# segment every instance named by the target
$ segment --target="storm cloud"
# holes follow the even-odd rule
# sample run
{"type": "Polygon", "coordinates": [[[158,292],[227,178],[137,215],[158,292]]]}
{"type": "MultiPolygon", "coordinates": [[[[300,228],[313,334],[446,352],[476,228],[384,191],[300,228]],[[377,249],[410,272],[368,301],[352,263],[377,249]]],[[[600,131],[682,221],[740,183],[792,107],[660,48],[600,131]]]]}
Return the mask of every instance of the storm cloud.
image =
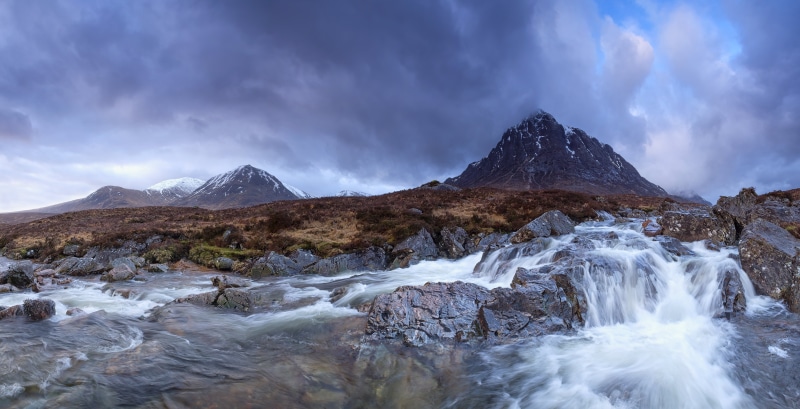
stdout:
{"type": "Polygon", "coordinates": [[[734,194],[743,186],[756,186],[759,191],[800,186],[799,86],[800,46],[796,43],[798,6],[788,1],[765,5],[734,1],[698,6],[669,2],[626,2],[622,9],[585,0],[492,3],[474,0],[381,2],[213,1],[97,1],[7,2],[0,5],[0,78],[0,190],[0,211],[23,210],[83,196],[106,184],[142,189],[163,179],[185,176],[205,178],[249,163],[317,196],[347,189],[381,193],[455,175],[493,148],[503,131],[537,109],[549,111],[562,123],[580,128],[612,146],[636,166],[645,177],[671,191],[697,191],[713,201],[720,194],[734,194]]]}

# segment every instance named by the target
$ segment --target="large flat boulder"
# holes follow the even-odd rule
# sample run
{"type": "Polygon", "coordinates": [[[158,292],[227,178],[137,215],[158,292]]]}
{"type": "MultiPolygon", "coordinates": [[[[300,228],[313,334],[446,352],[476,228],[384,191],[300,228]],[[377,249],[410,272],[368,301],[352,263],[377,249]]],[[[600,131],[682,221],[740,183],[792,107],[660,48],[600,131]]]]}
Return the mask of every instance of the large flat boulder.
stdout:
{"type": "Polygon", "coordinates": [[[794,237],[787,231],[779,226],[766,220],[758,219],[744,228],[739,245],[740,258],[742,267],[749,277],[758,293],[779,300],[784,300],[788,308],[794,312],[800,312],[800,254],[800,241],[794,237]]]}
{"type": "Polygon", "coordinates": [[[301,272],[305,274],[334,275],[347,271],[377,271],[386,269],[388,262],[386,253],[381,247],[374,246],[353,253],[343,254],[320,260],[304,268],[301,272]]]}
{"type": "Polygon", "coordinates": [[[520,229],[510,238],[510,242],[514,244],[529,241],[535,238],[544,237],[557,236],[574,232],[574,222],[567,216],[558,210],[553,210],[545,213],[524,226],[520,229]]]}

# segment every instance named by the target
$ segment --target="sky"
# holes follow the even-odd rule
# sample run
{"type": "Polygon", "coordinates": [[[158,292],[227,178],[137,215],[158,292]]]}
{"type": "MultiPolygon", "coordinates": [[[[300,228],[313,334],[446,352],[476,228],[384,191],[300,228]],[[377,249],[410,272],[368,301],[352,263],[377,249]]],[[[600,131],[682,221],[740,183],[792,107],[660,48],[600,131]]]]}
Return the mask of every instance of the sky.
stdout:
{"type": "Polygon", "coordinates": [[[800,186],[800,1],[713,0],[693,2],[641,0],[484,1],[480,0],[329,1],[103,0],[41,1],[7,0],[0,3],[0,212],[32,209],[83,197],[106,184],[141,190],[164,179],[188,176],[205,179],[248,163],[318,197],[347,189],[374,194],[404,189],[458,175],[469,163],[486,156],[505,130],[540,108],[552,114],[560,123],[582,129],[619,152],[648,179],[673,193],[697,192],[711,201],[752,185],[760,193],[800,186]]]}

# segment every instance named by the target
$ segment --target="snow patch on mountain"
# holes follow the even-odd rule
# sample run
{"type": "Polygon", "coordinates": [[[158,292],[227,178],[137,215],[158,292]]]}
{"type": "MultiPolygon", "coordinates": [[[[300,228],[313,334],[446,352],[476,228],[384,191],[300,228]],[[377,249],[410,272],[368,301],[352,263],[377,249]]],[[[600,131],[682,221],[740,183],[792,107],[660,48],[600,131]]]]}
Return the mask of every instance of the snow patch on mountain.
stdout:
{"type": "Polygon", "coordinates": [[[347,190],[342,190],[335,196],[340,197],[365,197],[370,196],[367,194],[362,192],[347,190]]]}
{"type": "Polygon", "coordinates": [[[284,182],[284,187],[285,187],[299,198],[302,199],[309,199],[313,198],[313,196],[302,190],[298,188],[285,183],[284,182]]]}
{"type": "Polygon", "coordinates": [[[168,190],[171,191],[180,191],[186,194],[190,194],[191,193],[205,183],[203,180],[189,177],[184,177],[182,178],[170,179],[162,181],[153,185],[146,189],[146,191],[155,191],[161,193],[168,190]]]}

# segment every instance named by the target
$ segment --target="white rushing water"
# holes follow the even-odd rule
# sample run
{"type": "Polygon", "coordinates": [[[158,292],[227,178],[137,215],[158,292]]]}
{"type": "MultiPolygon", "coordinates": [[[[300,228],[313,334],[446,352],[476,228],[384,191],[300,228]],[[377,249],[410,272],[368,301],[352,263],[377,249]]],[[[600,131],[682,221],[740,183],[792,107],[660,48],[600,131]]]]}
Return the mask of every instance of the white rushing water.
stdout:
{"type": "MultiPolygon", "coordinates": [[[[748,278],[731,256],[737,250],[728,248],[718,252],[705,249],[702,243],[690,244],[695,256],[672,257],[656,242],[636,231],[607,226],[579,226],[575,235],[614,232],[619,240],[592,239],[595,249],[587,252],[587,260],[583,277],[588,308],[587,325],[574,336],[553,335],[545,337],[522,348],[518,345],[498,347],[483,354],[489,363],[503,363],[502,371],[495,367],[476,381],[504,391],[497,407],[526,408],[725,408],[752,407],[753,403],[731,377],[730,348],[737,335],[734,327],[725,320],[713,318],[721,311],[721,274],[727,270],[736,271],[742,281],[748,304],[748,313],[756,313],[776,304],[763,297],[757,297],[748,278]]],[[[514,260],[505,273],[501,271],[496,280],[506,283],[517,267],[533,268],[550,263],[553,254],[574,239],[575,234],[549,240],[544,252],[514,260]]],[[[501,263],[495,262],[483,265],[482,274],[497,274],[501,263]]],[[[769,351],[780,356],[781,351],[776,347],[769,351]]]]}

